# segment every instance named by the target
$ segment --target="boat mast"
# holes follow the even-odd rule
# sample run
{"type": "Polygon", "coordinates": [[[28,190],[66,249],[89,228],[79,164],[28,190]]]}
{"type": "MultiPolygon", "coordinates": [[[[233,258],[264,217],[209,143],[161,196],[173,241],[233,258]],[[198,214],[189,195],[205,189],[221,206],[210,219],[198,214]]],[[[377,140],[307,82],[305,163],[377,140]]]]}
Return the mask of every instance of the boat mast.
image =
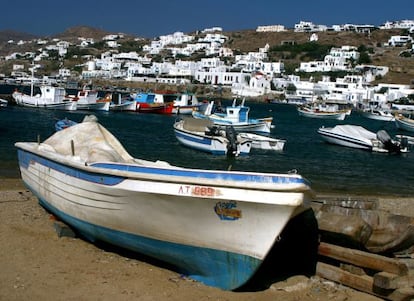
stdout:
{"type": "Polygon", "coordinates": [[[34,62],[32,62],[31,73],[31,91],[30,96],[33,97],[34,89],[34,62]]]}

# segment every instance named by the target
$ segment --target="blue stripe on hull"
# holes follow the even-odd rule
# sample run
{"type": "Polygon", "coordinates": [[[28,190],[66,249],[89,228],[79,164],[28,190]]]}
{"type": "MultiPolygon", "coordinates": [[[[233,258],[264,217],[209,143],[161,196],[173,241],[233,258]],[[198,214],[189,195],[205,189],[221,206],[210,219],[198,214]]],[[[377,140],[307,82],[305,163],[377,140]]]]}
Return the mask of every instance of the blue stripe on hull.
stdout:
{"type": "Polygon", "coordinates": [[[28,152],[18,149],[18,155],[19,165],[23,168],[27,169],[31,162],[36,162],[42,165],[58,171],[69,176],[91,182],[107,185],[114,185],[118,184],[126,178],[104,174],[92,173],[69,167],[65,165],[61,164],[55,162],[28,152]]]}
{"type": "MultiPolygon", "coordinates": [[[[71,226],[88,239],[93,242],[98,241],[102,241],[152,257],[173,265],[177,268],[179,272],[184,274],[195,280],[199,281],[207,285],[217,287],[226,290],[233,290],[245,284],[254,274],[262,263],[261,260],[244,255],[207,248],[196,247],[157,240],[130,233],[123,232],[92,224],[69,215],[59,210],[37,195],[42,206],[54,214],[67,224],[71,226]]],[[[26,184],[29,189],[34,192],[34,190],[26,184]]]]}
{"type": "MultiPolygon", "coordinates": [[[[160,167],[148,167],[135,165],[108,163],[93,163],[88,166],[108,169],[108,171],[113,170],[127,171],[133,173],[139,173],[168,176],[213,179],[221,179],[225,181],[255,182],[260,183],[264,182],[268,183],[283,184],[303,184],[309,186],[308,180],[299,176],[297,177],[289,177],[282,175],[276,175],[235,172],[229,173],[225,171],[208,171],[185,169],[168,169],[160,167]]],[[[32,161],[35,162],[76,178],[91,182],[107,185],[115,185],[127,179],[123,177],[100,173],[89,172],[76,168],[58,163],[24,150],[18,148],[18,155],[19,165],[24,168],[28,167],[32,161]]]]}

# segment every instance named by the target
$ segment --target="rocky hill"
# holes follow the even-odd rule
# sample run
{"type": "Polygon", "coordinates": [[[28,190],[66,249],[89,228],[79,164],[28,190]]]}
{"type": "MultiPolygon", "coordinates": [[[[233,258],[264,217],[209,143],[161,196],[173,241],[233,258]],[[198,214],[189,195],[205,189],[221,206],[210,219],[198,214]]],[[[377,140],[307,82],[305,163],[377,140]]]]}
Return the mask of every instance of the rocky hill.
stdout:
{"type": "Polygon", "coordinates": [[[6,43],[10,40],[16,41],[23,40],[30,40],[36,38],[37,36],[30,34],[21,32],[17,32],[12,30],[2,30],[4,31],[0,31],[0,45],[4,44],[2,43],[6,43]]]}

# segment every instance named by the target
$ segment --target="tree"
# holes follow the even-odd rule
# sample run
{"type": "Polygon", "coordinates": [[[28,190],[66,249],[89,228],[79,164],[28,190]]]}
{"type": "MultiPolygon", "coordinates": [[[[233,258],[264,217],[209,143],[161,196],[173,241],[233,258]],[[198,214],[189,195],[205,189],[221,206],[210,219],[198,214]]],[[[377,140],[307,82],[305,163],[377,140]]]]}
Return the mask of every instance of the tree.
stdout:
{"type": "Polygon", "coordinates": [[[358,64],[370,64],[372,62],[370,57],[368,53],[366,52],[362,52],[361,51],[360,56],[358,60],[358,64]]]}

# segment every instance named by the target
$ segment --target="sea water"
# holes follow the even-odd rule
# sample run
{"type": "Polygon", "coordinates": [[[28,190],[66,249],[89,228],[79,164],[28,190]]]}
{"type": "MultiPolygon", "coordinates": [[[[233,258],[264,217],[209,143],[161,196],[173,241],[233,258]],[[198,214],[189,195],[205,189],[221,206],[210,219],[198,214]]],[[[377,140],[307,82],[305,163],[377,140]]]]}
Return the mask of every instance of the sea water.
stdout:
{"type": "Polygon", "coordinates": [[[132,156],[152,161],[161,160],[174,165],[191,168],[253,171],[278,173],[297,172],[309,180],[316,193],[363,194],[412,196],[414,191],[414,152],[398,155],[376,153],[329,144],[322,141],[317,131],[320,126],[330,127],[339,124],[349,124],[360,125],[373,132],[384,129],[392,136],[398,133],[414,136],[408,132],[400,132],[393,122],[378,121],[365,118],[354,112],[343,121],[323,119],[316,119],[299,116],[294,105],[245,102],[251,108],[250,117],[259,118],[273,116],[273,127],[270,137],[287,139],[284,151],[280,153],[272,151],[261,151],[252,149],[250,155],[244,157],[230,158],[208,154],[182,146],[174,136],[173,124],[177,116],[123,112],[56,111],[52,110],[27,108],[10,105],[0,110],[0,177],[19,177],[15,142],[44,140],[54,133],[54,125],[57,120],[67,118],[80,123],[85,115],[96,114],[100,123],[116,136],[132,156]]]}

